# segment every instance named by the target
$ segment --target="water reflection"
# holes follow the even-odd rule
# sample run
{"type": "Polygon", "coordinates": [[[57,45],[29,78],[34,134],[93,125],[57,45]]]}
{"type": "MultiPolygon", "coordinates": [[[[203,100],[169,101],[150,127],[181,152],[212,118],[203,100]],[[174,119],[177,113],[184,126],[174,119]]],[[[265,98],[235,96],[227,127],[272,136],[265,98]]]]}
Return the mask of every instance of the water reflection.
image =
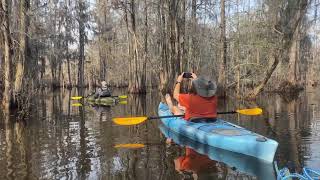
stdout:
{"type": "MultiPolygon", "coordinates": [[[[144,179],[181,179],[181,175],[176,171],[174,160],[184,155],[185,149],[176,146],[168,147],[163,136],[159,131],[159,120],[151,120],[137,126],[119,126],[112,123],[111,118],[116,117],[147,115],[157,116],[157,107],[161,97],[156,91],[143,96],[128,95],[127,104],[107,107],[93,107],[82,101],[83,107],[74,107],[70,106],[76,101],[70,100],[71,96],[79,95],[78,90],[52,92],[45,88],[34,101],[34,107],[31,112],[31,117],[24,122],[16,119],[14,111],[10,114],[5,110],[1,110],[0,123],[0,168],[0,179],[144,179]],[[115,144],[144,143],[146,147],[138,149],[114,148],[115,144]]],[[[320,98],[315,90],[314,92],[301,94],[299,98],[291,100],[281,98],[277,95],[267,95],[263,96],[255,102],[248,102],[231,99],[219,102],[219,111],[229,111],[234,109],[259,106],[265,110],[263,116],[252,117],[237,115],[225,115],[221,117],[245,127],[253,131],[277,140],[280,144],[276,157],[281,167],[289,161],[295,164],[299,170],[303,165],[320,169],[320,154],[318,150],[320,145],[320,111],[319,106],[320,98]]],[[[239,161],[237,171],[231,168],[237,166],[226,163],[219,163],[218,173],[213,173],[221,179],[230,177],[235,179],[239,176],[244,176],[248,179],[254,179],[257,175],[257,169],[252,172],[240,171],[239,161]]],[[[113,91],[115,95],[124,95],[125,91],[117,89],[113,91]]]]}
{"type": "Polygon", "coordinates": [[[185,149],[185,153],[179,157],[174,160],[176,170],[180,173],[183,171],[190,172],[189,175],[192,175],[194,179],[198,179],[200,177],[205,177],[213,179],[235,179],[240,178],[253,179],[270,180],[275,179],[275,174],[272,163],[267,163],[263,161],[256,158],[225,150],[208,146],[209,145],[202,144],[175,133],[169,129],[162,125],[160,125],[160,129],[164,136],[180,146],[179,148],[185,149]]]}

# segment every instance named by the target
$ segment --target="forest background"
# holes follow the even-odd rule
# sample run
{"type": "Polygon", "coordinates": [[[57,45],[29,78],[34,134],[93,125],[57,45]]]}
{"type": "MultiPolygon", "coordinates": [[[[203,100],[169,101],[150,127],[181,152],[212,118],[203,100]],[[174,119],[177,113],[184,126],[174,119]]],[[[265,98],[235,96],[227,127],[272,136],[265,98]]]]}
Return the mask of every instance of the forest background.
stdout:
{"type": "Polygon", "coordinates": [[[319,23],[318,18],[319,0],[19,0],[0,0],[0,85],[3,104],[8,105],[24,102],[40,87],[64,88],[79,87],[94,88],[102,80],[106,80],[109,85],[128,88],[130,93],[144,93],[151,87],[157,87],[163,92],[170,91],[177,75],[183,72],[195,72],[209,77],[217,82],[221,90],[220,94],[226,94],[229,90],[236,91],[239,97],[255,98],[261,91],[295,92],[309,86],[316,86],[319,80],[319,23]]]}

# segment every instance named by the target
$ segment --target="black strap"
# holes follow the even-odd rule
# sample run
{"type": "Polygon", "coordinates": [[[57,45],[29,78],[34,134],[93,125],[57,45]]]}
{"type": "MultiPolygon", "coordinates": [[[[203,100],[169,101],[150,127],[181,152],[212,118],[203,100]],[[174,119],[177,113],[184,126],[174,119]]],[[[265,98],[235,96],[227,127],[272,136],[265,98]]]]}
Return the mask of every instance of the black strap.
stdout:
{"type": "Polygon", "coordinates": [[[213,118],[201,117],[192,117],[191,119],[190,117],[190,122],[201,123],[207,123],[214,122],[218,119],[217,118],[213,118]]]}

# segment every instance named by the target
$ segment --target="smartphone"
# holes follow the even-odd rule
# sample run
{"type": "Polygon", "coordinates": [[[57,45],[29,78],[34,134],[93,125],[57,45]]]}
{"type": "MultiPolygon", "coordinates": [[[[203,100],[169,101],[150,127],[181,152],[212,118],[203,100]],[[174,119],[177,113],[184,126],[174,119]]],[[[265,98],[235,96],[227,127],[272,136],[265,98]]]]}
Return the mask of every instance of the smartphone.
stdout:
{"type": "Polygon", "coordinates": [[[184,72],[183,77],[184,78],[192,78],[192,73],[186,72],[184,72]]]}

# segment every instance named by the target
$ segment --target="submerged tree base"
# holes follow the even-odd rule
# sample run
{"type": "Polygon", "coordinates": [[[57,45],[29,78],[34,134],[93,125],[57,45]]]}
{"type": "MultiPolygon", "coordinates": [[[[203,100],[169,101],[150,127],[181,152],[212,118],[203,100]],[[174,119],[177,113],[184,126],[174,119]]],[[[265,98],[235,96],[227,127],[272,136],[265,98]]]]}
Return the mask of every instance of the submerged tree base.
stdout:
{"type": "Polygon", "coordinates": [[[284,81],[286,82],[282,82],[277,89],[276,92],[280,94],[282,98],[288,102],[289,102],[298,98],[301,91],[305,89],[304,88],[301,84],[297,84],[289,82],[290,81],[284,81]]]}
{"type": "Polygon", "coordinates": [[[277,92],[282,93],[289,93],[291,94],[298,93],[303,90],[304,90],[304,88],[301,84],[293,83],[292,83],[288,81],[283,81],[285,82],[282,82],[276,90],[277,92]]]}

